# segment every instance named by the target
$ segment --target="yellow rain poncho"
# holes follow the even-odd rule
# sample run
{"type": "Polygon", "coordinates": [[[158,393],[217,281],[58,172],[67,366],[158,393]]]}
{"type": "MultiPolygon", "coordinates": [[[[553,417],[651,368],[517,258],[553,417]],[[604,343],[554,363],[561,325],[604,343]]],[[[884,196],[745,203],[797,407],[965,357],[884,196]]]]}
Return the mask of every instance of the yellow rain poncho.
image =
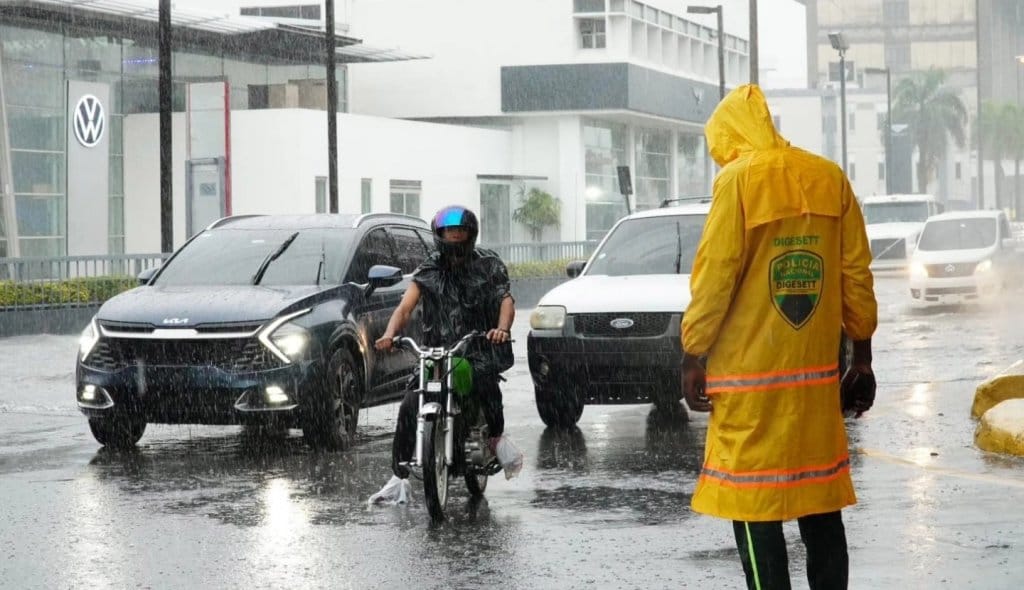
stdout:
{"type": "Polygon", "coordinates": [[[691,280],[692,300],[682,320],[682,345],[688,353],[707,356],[707,393],[714,407],[709,418],[705,462],[691,503],[696,512],[742,521],[775,521],[834,511],[855,503],[846,433],[840,407],[838,355],[842,330],[855,340],[870,338],[876,327],[877,311],[869,265],[871,257],[861,212],[842,170],[830,161],[789,145],[776,131],[763,94],[757,86],[747,85],[733,90],[716,109],[705,127],[710,152],[722,169],[715,179],[711,209],[694,263],[691,280]]]}

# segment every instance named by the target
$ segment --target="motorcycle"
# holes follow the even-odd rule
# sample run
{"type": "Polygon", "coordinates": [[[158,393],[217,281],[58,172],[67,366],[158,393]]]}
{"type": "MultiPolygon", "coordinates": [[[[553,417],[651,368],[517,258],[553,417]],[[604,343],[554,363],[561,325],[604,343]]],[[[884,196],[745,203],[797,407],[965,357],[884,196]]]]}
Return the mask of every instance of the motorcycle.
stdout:
{"type": "Polygon", "coordinates": [[[394,347],[412,351],[419,359],[418,387],[415,391],[419,396],[415,449],[412,461],[404,465],[414,472],[421,471],[426,503],[431,518],[436,522],[444,519],[450,478],[463,476],[469,493],[474,497],[481,497],[486,489],[488,477],[499,472],[502,467],[488,445],[489,437],[488,428],[480,405],[473,397],[472,386],[464,383],[465,371],[471,371],[468,360],[459,356],[472,339],[486,337],[478,332],[470,332],[451,347],[421,347],[410,337],[395,337],[394,347]]]}

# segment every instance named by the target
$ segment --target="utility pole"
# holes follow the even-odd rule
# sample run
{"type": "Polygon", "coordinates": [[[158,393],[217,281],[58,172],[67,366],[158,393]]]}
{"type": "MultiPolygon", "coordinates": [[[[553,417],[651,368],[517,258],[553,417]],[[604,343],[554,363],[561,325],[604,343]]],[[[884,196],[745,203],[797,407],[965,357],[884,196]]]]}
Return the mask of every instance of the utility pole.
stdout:
{"type": "Polygon", "coordinates": [[[160,164],[160,206],[161,252],[166,253],[173,252],[173,220],[172,131],[171,18],[171,7],[170,0],[159,0],[158,11],[158,81],[160,164]]]}
{"type": "Polygon", "coordinates": [[[757,6],[757,0],[749,0],[749,53],[750,75],[750,83],[755,84],[759,84],[758,42],[758,29],[757,6]]]}
{"type": "Polygon", "coordinates": [[[338,194],[337,97],[336,56],[335,21],[335,9],[334,0],[325,0],[326,35],[327,103],[328,165],[328,209],[330,213],[339,213],[338,194]]]}

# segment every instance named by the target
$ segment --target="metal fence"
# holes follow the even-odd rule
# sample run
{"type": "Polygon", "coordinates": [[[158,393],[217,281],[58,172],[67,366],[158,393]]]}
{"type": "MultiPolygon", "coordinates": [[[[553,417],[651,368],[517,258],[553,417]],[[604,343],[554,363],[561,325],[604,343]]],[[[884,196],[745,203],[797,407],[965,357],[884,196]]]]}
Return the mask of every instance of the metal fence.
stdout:
{"type": "Polygon", "coordinates": [[[587,259],[593,252],[599,242],[594,241],[535,243],[486,244],[482,247],[495,251],[506,264],[515,264],[529,262],[542,262],[569,259],[587,259]]]}
{"type": "Polygon", "coordinates": [[[96,277],[110,277],[125,276],[134,277],[144,270],[160,265],[170,254],[131,254],[124,255],[4,258],[0,258],[0,281],[28,282],[45,281],[57,281],[77,278],[96,277]]]}

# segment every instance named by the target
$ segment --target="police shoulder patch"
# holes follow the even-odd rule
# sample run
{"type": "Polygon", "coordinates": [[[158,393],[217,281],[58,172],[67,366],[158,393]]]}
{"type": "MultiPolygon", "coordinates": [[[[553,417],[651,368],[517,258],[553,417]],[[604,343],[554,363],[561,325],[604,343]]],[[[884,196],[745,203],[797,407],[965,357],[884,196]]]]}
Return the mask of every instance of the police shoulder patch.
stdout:
{"type": "Polygon", "coordinates": [[[799,331],[813,315],[818,305],[823,287],[823,260],[818,254],[802,249],[785,253],[773,259],[769,266],[769,290],[774,308],[793,328],[799,331]]]}

